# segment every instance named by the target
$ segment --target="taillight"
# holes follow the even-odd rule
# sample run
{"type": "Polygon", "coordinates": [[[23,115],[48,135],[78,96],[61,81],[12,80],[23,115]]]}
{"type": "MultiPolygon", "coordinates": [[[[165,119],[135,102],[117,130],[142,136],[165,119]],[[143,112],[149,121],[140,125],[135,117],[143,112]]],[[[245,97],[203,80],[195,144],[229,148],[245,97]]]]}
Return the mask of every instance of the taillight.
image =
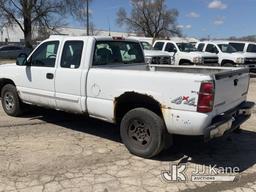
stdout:
{"type": "Polygon", "coordinates": [[[198,100],[197,110],[198,112],[207,113],[212,111],[213,110],[214,98],[214,86],[213,82],[202,82],[201,85],[198,100]]]}

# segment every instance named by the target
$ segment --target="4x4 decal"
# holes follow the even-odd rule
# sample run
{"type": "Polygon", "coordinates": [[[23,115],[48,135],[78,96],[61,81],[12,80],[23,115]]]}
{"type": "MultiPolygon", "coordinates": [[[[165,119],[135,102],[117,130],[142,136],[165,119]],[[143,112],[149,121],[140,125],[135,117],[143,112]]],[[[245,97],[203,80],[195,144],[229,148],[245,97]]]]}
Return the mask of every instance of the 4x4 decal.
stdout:
{"type": "Polygon", "coordinates": [[[192,106],[196,106],[195,101],[197,100],[193,97],[194,98],[190,98],[189,96],[180,96],[176,98],[171,101],[173,103],[179,105],[183,104],[192,106]]]}

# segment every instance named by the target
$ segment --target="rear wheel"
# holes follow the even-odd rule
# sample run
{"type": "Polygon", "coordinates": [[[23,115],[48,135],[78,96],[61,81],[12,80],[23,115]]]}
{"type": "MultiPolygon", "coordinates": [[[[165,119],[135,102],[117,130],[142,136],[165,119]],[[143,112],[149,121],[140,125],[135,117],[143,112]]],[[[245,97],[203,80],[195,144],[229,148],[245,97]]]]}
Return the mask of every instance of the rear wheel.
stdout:
{"type": "Polygon", "coordinates": [[[16,87],[15,86],[11,84],[8,84],[4,86],[1,92],[1,98],[2,106],[4,110],[9,116],[13,116],[16,117],[21,115],[22,113],[22,104],[17,93],[16,87]]]}
{"type": "Polygon", "coordinates": [[[123,118],[121,122],[121,137],[123,142],[127,148],[131,153],[144,158],[150,158],[160,153],[163,149],[165,142],[165,125],[162,119],[158,115],[151,111],[147,109],[143,108],[137,108],[128,112],[123,118]]]}

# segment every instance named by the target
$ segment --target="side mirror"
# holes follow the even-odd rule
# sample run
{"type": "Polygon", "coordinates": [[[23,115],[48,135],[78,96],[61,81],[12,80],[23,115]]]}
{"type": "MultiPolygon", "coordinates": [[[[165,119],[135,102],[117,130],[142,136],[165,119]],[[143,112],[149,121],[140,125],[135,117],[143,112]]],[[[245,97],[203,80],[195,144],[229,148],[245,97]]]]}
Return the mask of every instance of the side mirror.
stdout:
{"type": "Polygon", "coordinates": [[[177,53],[177,49],[175,47],[173,50],[174,53],[177,53]]]}
{"type": "Polygon", "coordinates": [[[27,65],[27,59],[28,55],[24,53],[21,53],[21,55],[20,53],[16,59],[16,65],[21,66],[27,65]]]}

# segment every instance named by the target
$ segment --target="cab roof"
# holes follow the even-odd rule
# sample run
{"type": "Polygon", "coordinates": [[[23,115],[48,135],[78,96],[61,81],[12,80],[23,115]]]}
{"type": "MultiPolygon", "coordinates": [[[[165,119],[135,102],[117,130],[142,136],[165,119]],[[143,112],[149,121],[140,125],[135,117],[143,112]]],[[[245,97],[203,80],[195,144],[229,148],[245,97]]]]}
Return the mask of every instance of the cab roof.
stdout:
{"type": "Polygon", "coordinates": [[[127,37],[129,38],[122,37],[110,36],[75,36],[59,35],[52,35],[48,38],[51,40],[78,40],[95,39],[97,41],[111,41],[115,40],[134,42],[139,42],[138,40],[131,38],[127,37]]]}

